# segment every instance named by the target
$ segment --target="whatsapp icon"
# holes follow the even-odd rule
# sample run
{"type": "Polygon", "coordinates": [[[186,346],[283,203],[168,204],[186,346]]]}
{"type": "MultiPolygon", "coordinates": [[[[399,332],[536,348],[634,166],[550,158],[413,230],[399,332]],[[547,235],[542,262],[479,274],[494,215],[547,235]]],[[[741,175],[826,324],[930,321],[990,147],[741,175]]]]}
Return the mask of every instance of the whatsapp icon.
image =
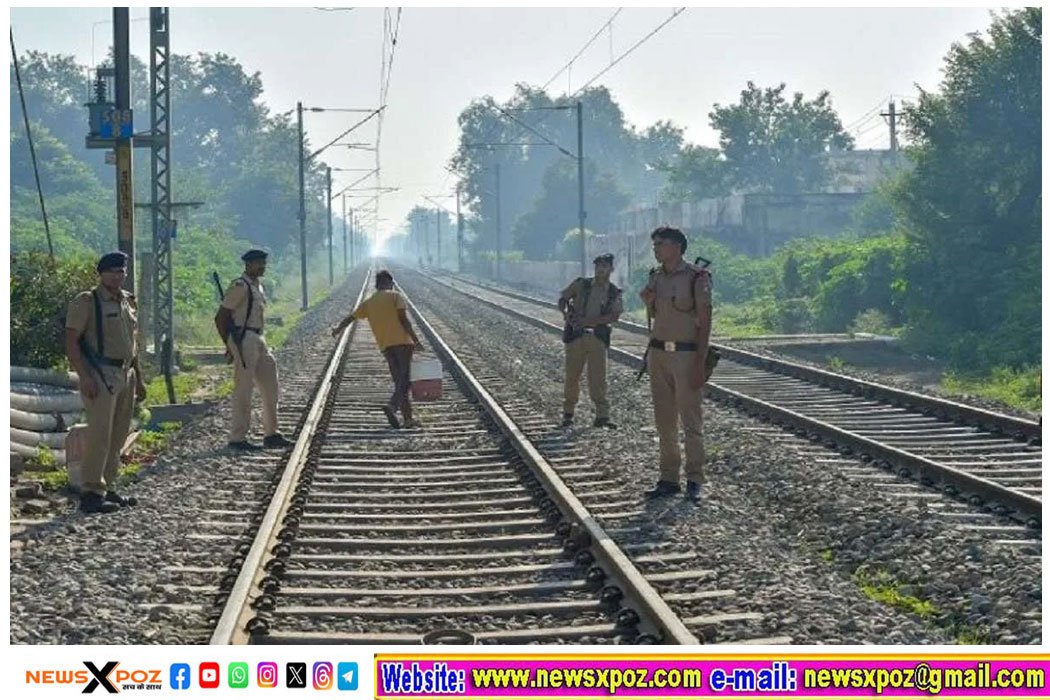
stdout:
{"type": "Polygon", "coordinates": [[[246,688],[248,684],[249,674],[248,664],[245,662],[230,662],[228,669],[228,684],[230,688],[246,688]]]}

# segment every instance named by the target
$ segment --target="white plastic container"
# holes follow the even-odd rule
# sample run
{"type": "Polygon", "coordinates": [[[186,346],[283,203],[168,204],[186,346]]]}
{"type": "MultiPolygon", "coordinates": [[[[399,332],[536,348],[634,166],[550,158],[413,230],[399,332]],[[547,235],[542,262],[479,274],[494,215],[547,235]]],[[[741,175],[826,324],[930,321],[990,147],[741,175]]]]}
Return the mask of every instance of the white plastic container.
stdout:
{"type": "Polygon", "coordinates": [[[411,390],[413,401],[434,401],[440,399],[442,395],[442,380],[443,372],[440,360],[433,357],[414,357],[411,363],[410,372],[411,390]]]}
{"type": "Polygon", "coordinates": [[[66,436],[65,443],[66,465],[70,486],[78,491],[83,483],[82,470],[82,464],[86,449],[87,425],[82,423],[72,426],[66,436]]]}

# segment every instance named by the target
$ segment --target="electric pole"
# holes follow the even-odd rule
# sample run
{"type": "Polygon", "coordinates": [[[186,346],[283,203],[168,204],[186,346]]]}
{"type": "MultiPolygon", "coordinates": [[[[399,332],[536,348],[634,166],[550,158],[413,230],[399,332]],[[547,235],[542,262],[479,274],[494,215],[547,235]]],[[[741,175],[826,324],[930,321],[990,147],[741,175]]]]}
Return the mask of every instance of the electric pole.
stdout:
{"type": "Polygon", "coordinates": [[[347,259],[348,251],[347,247],[348,243],[346,212],[346,196],[344,192],[342,195],[342,218],[343,240],[344,275],[348,274],[348,264],[347,259]]]}
{"type": "Polygon", "coordinates": [[[334,286],[333,251],[334,246],[332,228],[332,213],[331,176],[331,168],[326,166],[327,196],[327,224],[326,228],[327,232],[328,252],[329,286],[334,286]]]}
{"type": "Polygon", "coordinates": [[[892,99],[889,103],[888,113],[880,113],[880,116],[888,117],[889,121],[890,135],[890,152],[897,152],[898,148],[897,133],[897,114],[895,106],[895,102],[892,99]]]}
{"type": "Polygon", "coordinates": [[[299,151],[298,167],[299,185],[299,219],[302,305],[301,309],[305,311],[308,307],[307,271],[306,252],[306,211],[305,207],[304,158],[303,109],[301,102],[297,102],[297,112],[299,151]]]}
{"type": "Polygon", "coordinates": [[[581,257],[581,276],[586,277],[587,273],[587,262],[585,234],[585,219],[586,215],[584,207],[584,164],[583,141],[582,108],[582,102],[577,100],[576,105],[577,129],[577,151],[578,173],[579,228],[581,257]]]}
{"type": "Polygon", "coordinates": [[[501,280],[500,260],[501,256],[501,212],[500,179],[500,164],[496,162],[495,167],[496,212],[496,253],[495,274],[497,282],[501,280]]]}
{"type": "MultiPolygon", "coordinates": [[[[132,146],[132,135],[119,128],[114,129],[116,161],[116,199],[118,219],[118,249],[127,255],[127,273],[123,287],[133,294],[135,290],[135,267],[132,146]]],[[[131,104],[130,87],[129,12],[129,8],[113,8],[114,36],[115,101],[114,119],[123,121],[126,115],[130,115],[131,104]]]]}
{"type": "Polygon", "coordinates": [[[437,268],[441,269],[442,265],[441,264],[442,255],[441,250],[441,215],[442,213],[440,209],[435,209],[436,223],[437,249],[437,268]]]}
{"type": "Polygon", "coordinates": [[[457,272],[462,272],[463,263],[462,258],[463,228],[462,229],[463,221],[460,208],[460,198],[461,188],[457,182],[456,193],[456,205],[457,227],[457,272]]]}

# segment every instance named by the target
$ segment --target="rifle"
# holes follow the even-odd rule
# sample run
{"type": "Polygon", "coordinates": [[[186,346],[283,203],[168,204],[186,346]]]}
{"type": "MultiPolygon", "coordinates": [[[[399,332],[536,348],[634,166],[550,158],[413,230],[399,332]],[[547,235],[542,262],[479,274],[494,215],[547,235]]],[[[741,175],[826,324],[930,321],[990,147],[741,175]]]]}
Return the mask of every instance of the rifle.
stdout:
{"type": "MultiPolygon", "coordinates": [[[[246,369],[246,364],[243,356],[242,343],[245,330],[243,330],[238,334],[236,331],[236,326],[231,326],[230,331],[233,335],[234,343],[241,357],[242,366],[246,369]]],[[[217,270],[212,272],[212,278],[216,286],[220,303],[220,305],[225,295],[217,270]]]]}
{"type": "Polygon", "coordinates": [[[94,370],[103,385],[109,394],[113,395],[113,390],[107,381],[101,367],[95,354],[90,348],[86,342],[84,336],[78,337],[78,346],[81,352],[82,356],[88,364],[90,368],[94,370]]]}
{"type": "Polygon", "coordinates": [[[96,373],[109,394],[113,395],[113,390],[107,381],[98,359],[104,351],[103,321],[100,298],[97,291],[92,290],[96,328],[97,355],[91,349],[83,335],[78,338],[78,346],[86,362],[96,373]]]}
{"type": "MultiPolygon", "coordinates": [[[[636,381],[640,380],[647,370],[647,361],[650,350],[650,346],[647,344],[643,354],[641,366],[636,377],[636,381]]],[[[647,318],[647,324],[648,336],[651,337],[652,319],[648,303],[646,306],[647,318]]],[[[650,278],[656,272],[657,268],[655,267],[650,269],[650,278]]]]}

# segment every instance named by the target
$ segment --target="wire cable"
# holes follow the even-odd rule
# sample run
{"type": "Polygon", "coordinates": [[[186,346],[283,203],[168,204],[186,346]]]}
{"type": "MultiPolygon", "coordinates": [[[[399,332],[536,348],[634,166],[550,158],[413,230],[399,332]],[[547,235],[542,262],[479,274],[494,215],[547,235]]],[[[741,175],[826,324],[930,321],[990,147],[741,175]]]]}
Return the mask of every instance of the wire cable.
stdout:
{"type": "Polygon", "coordinates": [[[26,107],[22,82],[20,76],[19,63],[13,38],[13,28],[9,29],[10,42],[20,100],[34,173],[47,241],[49,254],[52,264],[54,264],[54,253],[53,246],[40,178],[36,154],[26,107]]]}
{"type": "Polygon", "coordinates": [[[613,14],[595,33],[574,56],[545,83],[540,89],[544,90],[552,83],[563,73],[572,66],[575,61],[586,51],[601,34],[605,29],[609,27],[624,8],[617,8],[613,14]]]}

